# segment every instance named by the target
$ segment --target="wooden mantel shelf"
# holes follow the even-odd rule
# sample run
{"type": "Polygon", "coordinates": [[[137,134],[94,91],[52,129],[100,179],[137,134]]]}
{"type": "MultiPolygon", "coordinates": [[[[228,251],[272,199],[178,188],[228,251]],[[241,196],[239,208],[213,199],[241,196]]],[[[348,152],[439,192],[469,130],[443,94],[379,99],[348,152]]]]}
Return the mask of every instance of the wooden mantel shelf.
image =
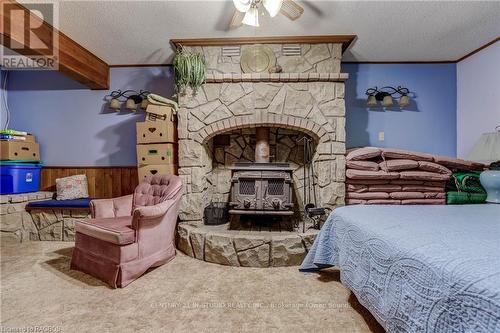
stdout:
{"type": "Polygon", "coordinates": [[[262,37],[249,37],[227,38],[206,38],[184,39],[171,39],[170,42],[176,48],[181,45],[186,46],[226,46],[237,45],[260,44],[309,44],[332,43],[341,43],[343,52],[347,49],[356,37],[356,35],[318,35],[314,36],[284,36],[262,37]]]}
{"type": "Polygon", "coordinates": [[[236,73],[224,73],[226,74],[217,73],[215,74],[207,74],[206,81],[208,83],[240,82],[342,82],[348,79],[348,73],[271,73],[273,74],[265,73],[246,73],[242,74],[236,73]]]}

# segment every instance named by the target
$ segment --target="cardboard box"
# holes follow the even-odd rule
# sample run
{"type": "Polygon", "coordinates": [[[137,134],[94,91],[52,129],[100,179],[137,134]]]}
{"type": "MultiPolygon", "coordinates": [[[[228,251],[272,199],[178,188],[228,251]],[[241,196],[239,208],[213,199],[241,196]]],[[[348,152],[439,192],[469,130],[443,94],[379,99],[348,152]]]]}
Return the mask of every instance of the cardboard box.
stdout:
{"type": "Polygon", "coordinates": [[[177,145],[170,143],[166,143],[164,144],[138,144],[136,150],[137,148],[137,157],[138,165],[169,164],[176,164],[177,160],[177,145]]]}
{"type": "Polygon", "coordinates": [[[148,122],[165,121],[172,121],[172,122],[176,120],[176,116],[174,111],[171,107],[167,106],[164,106],[149,104],[146,109],[146,121],[148,122]]]}
{"type": "Polygon", "coordinates": [[[7,141],[2,140],[0,143],[0,160],[40,160],[39,148],[38,144],[34,142],[13,140],[7,141]]]}
{"type": "Polygon", "coordinates": [[[176,123],[169,121],[157,121],[155,122],[136,122],[137,144],[158,143],[177,143],[176,123]]]}
{"type": "Polygon", "coordinates": [[[146,176],[158,174],[177,174],[177,165],[169,164],[164,164],[160,165],[148,165],[140,166],[138,169],[138,174],[139,182],[141,182],[146,176]]]}

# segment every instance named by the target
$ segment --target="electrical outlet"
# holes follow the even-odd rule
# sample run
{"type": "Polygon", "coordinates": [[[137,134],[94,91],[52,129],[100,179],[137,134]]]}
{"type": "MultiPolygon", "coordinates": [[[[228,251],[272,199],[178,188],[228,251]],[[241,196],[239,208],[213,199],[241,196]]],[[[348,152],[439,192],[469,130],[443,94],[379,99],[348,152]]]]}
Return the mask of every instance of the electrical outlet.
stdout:
{"type": "Polygon", "coordinates": [[[379,141],[384,141],[385,139],[385,134],[383,131],[378,133],[378,137],[379,141]]]}

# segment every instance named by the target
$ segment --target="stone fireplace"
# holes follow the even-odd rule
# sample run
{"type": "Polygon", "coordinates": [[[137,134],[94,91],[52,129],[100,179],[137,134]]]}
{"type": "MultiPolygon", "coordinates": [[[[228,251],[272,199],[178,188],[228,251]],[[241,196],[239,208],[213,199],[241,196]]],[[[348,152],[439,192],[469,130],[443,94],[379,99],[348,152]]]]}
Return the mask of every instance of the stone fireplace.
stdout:
{"type": "MultiPolygon", "coordinates": [[[[283,44],[291,42],[286,39],[282,42],[276,39],[270,44],[262,43],[272,49],[283,71],[279,73],[241,73],[239,56],[223,56],[224,40],[220,40],[219,45],[192,41],[185,43],[180,42],[187,50],[201,52],[205,55],[208,73],[206,83],[196,92],[189,90],[179,96],[178,128],[179,144],[179,174],[185,184],[185,194],[182,200],[180,214],[181,226],[201,226],[203,222],[203,209],[212,201],[229,202],[232,168],[236,162],[255,162],[256,133],[261,128],[269,129],[270,162],[287,163],[293,170],[293,190],[295,203],[299,210],[303,209],[302,188],[304,184],[304,147],[299,138],[306,136],[313,140],[315,148],[313,159],[317,189],[318,205],[327,208],[327,215],[332,208],[344,204],[345,184],[345,123],[344,82],[349,76],[340,72],[340,63],[345,42],[311,39],[311,43],[298,43],[294,44],[300,51],[300,55],[284,55],[283,44]]],[[[193,256],[198,257],[195,253],[194,246],[190,244],[193,256]]],[[[240,45],[242,51],[251,45],[240,45]]],[[[184,229],[180,233],[188,232],[184,229]]]]}

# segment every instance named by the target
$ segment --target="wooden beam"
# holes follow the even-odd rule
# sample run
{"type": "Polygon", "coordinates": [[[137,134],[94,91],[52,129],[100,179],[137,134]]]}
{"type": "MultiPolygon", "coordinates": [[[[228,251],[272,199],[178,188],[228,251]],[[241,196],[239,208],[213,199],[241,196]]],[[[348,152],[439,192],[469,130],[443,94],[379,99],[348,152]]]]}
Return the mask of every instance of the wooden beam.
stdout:
{"type": "Polygon", "coordinates": [[[170,42],[176,49],[179,45],[188,46],[225,46],[236,45],[259,44],[307,44],[330,43],[342,43],[342,52],[346,50],[356,37],[356,35],[318,35],[314,36],[285,36],[263,37],[249,37],[227,38],[206,38],[184,39],[171,39],[170,42]]]}
{"type": "Polygon", "coordinates": [[[33,48],[25,44],[25,40],[22,36],[26,36],[30,34],[29,28],[23,24],[25,20],[17,20],[10,17],[5,9],[9,9],[24,12],[24,17],[31,20],[32,26],[36,26],[36,36],[44,43],[50,45],[55,34],[59,42],[55,43],[54,53],[57,57],[58,71],[92,89],[109,89],[109,65],[63,33],[59,31],[51,25],[35,15],[22,5],[14,0],[2,0],[0,15],[2,24],[0,26],[1,43],[7,48],[12,40],[25,48],[14,50],[22,55],[29,57],[31,55],[46,55],[46,51],[33,48]]]}

